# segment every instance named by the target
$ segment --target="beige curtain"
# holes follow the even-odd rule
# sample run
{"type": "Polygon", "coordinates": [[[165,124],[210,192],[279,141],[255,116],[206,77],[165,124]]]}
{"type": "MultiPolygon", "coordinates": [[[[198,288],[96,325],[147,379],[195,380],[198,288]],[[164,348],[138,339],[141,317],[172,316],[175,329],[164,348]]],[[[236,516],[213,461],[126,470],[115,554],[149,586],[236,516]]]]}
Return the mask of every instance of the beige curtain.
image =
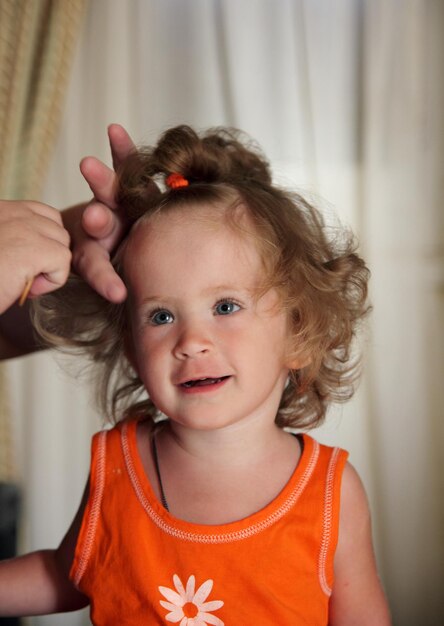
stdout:
{"type": "MultiPolygon", "coordinates": [[[[380,568],[393,612],[395,626],[437,626],[444,623],[442,602],[444,503],[442,385],[444,357],[443,310],[442,214],[444,146],[444,3],[440,0],[195,0],[94,0],[90,4],[74,66],[65,115],[44,193],[45,201],[59,207],[88,197],[89,191],[78,172],[78,159],[89,153],[109,160],[105,128],[110,122],[123,122],[138,142],[151,142],[167,126],[183,122],[202,127],[230,123],[244,129],[260,142],[280,175],[328,210],[330,206],[358,231],[372,270],[372,334],[367,340],[366,382],[352,402],[332,414],[316,437],[349,449],[370,496],[380,568]]],[[[45,353],[11,363],[12,404],[26,483],[29,524],[24,550],[54,546],[62,538],[78,505],[89,468],[89,437],[101,422],[88,408],[84,381],[67,382],[45,353]],[[25,380],[28,394],[22,393],[25,380]]],[[[36,618],[31,623],[41,626],[79,626],[90,623],[85,613],[36,618]]]]}
{"type": "Polygon", "coordinates": [[[368,439],[373,448],[372,469],[376,495],[375,514],[380,560],[396,623],[400,625],[437,626],[444,623],[444,604],[442,594],[444,575],[444,458],[443,384],[444,372],[444,249],[443,245],[444,143],[444,3],[431,0],[407,0],[401,10],[397,1],[366,2],[365,33],[362,175],[362,235],[372,272],[372,338],[368,352],[368,439]]]}
{"type": "MultiPolygon", "coordinates": [[[[50,157],[58,130],[74,47],[79,31],[87,0],[1,0],[0,7],[0,197],[4,199],[29,198],[38,199],[44,184],[50,157]]],[[[14,477],[13,459],[9,423],[9,412],[4,368],[0,368],[0,481],[9,481],[14,477]]]]}

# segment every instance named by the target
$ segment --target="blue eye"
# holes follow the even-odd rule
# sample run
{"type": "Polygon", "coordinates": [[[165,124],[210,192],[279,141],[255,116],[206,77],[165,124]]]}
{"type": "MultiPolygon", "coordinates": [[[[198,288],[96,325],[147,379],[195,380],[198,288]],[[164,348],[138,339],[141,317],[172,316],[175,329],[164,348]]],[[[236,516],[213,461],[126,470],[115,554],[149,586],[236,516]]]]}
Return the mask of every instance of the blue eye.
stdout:
{"type": "Polygon", "coordinates": [[[174,319],[173,315],[166,309],[160,309],[150,314],[150,322],[154,325],[163,325],[173,323],[174,319]]]}
{"type": "Polygon", "coordinates": [[[215,311],[217,315],[229,315],[240,310],[240,306],[234,302],[229,300],[224,300],[219,302],[215,306],[215,311]]]}

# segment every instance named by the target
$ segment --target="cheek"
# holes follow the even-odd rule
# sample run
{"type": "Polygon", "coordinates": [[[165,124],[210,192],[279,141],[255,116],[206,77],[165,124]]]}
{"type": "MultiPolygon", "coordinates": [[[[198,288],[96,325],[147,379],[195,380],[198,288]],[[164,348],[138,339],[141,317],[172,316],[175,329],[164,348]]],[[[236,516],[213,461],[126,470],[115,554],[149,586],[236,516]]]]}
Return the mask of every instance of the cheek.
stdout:
{"type": "Polygon", "coordinates": [[[159,377],[165,370],[167,366],[168,347],[167,342],[159,337],[153,338],[148,333],[139,337],[135,348],[138,370],[144,382],[154,377],[159,377]]]}
{"type": "Polygon", "coordinates": [[[265,342],[272,346],[273,350],[278,352],[285,351],[289,341],[289,331],[286,317],[282,315],[277,315],[264,320],[262,324],[261,331],[265,342]]]}

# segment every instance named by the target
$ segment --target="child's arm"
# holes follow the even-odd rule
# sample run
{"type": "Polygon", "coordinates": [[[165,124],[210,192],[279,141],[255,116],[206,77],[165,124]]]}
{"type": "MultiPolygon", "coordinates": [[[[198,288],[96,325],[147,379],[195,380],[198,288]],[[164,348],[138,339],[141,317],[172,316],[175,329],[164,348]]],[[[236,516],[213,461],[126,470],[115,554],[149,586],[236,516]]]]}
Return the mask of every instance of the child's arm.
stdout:
{"type": "Polygon", "coordinates": [[[359,476],[351,465],[347,464],[344,471],[341,495],[341,508],[338,544],[334,562],[335,580],[330,605],[329,626],[390,626],[391,620],[388,605],[377,572],[372,542],[370,513],[366,495],[359,476]]]}
{"type": "Polygon", "coordinates": [[[82,608],[88,604],[87,599],[74,588],[68,579],[58,558],[56,550],[42,550],[0,563],[0,613],[1,617],[12,616],[17,617],[48,614],[74,610],[82,608]]]}
{"type": "Polygon", "coordinates": [[[75,588],[68,577],[73,558],[77,538],[88,494],[87,485],[81,504],[74,520],[68,532],[57,550],[42,550],[9,560],[0,562],[0,616],[21,616],[42,615],[76,610],[85,607],[88,603],[88,599],[75,588]]]}

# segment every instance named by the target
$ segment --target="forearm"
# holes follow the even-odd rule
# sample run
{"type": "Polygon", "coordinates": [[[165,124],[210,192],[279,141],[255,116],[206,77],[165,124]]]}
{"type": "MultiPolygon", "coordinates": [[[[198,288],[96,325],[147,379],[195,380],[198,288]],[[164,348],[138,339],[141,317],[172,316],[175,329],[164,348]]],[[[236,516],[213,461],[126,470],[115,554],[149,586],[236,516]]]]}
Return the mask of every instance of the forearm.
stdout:
{"type": "Polygon", "coordinates": [[[88,604],[87,598],[77,591],[69,580],[55,550],[44,550],[31,553],[18,558],[0,562],[0,616],[23,616],[40,615],[70,611],[82,608],[88,604]]]}

